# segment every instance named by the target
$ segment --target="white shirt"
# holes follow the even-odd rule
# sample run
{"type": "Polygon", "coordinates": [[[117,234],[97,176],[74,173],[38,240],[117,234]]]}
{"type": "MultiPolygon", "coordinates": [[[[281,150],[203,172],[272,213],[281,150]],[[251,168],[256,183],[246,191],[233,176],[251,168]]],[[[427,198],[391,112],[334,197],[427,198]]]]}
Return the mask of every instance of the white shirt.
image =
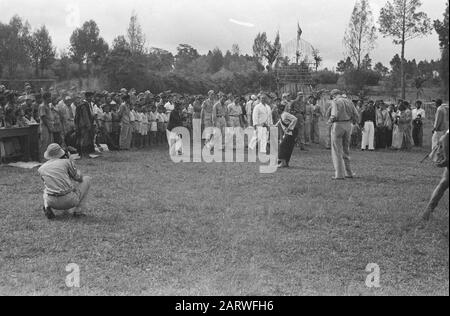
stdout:
{"type": "Polygon", "coordinates": [[[254,126],[269,125],[269,126],[273,125],[272,118],[272,111],[269,105],[265,105],[261,103],[259,103],[254,108],[252,117],[254,126]]]}
{"type": "Polygon", "coordinates": [[[169,113],[173,111],[174,109],[174,105],[169,102],[167,102],[164,107],[166,109],[166,113],[169,113]]]}
{"type": "Polygon", "coordinates": [[[426,112],[424,112],[426,111],[422,108],[418,109],[413,109],[412,112],[412,119],[414,120],[419,116],[417,115],[421,115],[421,118],[424,119],[425,119],[426,112]]]}

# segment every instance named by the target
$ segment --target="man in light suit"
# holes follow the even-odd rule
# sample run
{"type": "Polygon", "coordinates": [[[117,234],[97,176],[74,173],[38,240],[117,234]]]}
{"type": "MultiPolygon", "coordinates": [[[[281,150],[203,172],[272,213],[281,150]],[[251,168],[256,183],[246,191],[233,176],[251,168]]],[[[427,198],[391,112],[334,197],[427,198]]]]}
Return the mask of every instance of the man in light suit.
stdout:
{"type": "Polygon", "coordinates": [[[273,125],[272,116],[272,112],[271,108],[268,104],[268,98],[265,94],[260,97],[260,103],[255,106],[252,117],[253,125],[256,130],[256,136],[250,141],[249,148],[253,150],[255,149],[257,143],[259,142],[260,153],[267,153],[268,129],[273,125]]]}
{"type": "Polygon", "coordinates": [[[331,112],[329,122],[331,125],[331,136],[332,158],[335,169],[335,176],[332,180],[344,180],[347,178],[353,178],[353,174],[350,163],[350,144],[352,127],[352,123],[356,123],[358,120],[358,113],[352,101],[342,95],[342,93],[338,90],[333,90],[331,93],[332,100],[331,105],[331,112]]]}

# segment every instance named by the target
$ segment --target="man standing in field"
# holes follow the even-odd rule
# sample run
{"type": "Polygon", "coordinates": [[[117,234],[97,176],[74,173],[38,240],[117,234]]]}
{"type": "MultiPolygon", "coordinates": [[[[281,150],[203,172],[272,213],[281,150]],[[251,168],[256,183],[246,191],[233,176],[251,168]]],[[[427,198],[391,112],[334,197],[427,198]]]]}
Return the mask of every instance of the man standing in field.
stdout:
{"type": "Polygon", "coordinates": [[[412,129],[414,145],[417,147],[423,147],[423,123],[426,117],[426,115],[425,111],[422,107],[423,103],[419,100],[417,101],[416,102],[416,108],[412,110],[413,130],[412,129]]]}
{"type": "MultiPolygon", "coordinates": [[[[203,129],[205,129],[213,127],[212,116],[213,108],[215,104],[215,92],[211,89],[208,93],[208,98],[203,102],[200,116],[203,124],[203,129]]],[[[211,136],[203,138],[202,134],[202,138],[208,143],[210,142],[211,138],[211,136]]]]}
{"type": "Polygon", "coordinates": [[[303,151],[306,150],[305,145],[305,121],[306,109],[306,105],[304,101],[304,96],[303,92],[298,92],[297,97],[292,103],[287,110],[290,113],[295,116],[296,116],[297,120],[297,124],[298,134],[297,145],[301,148],[299,149],[303,151]]]}
{"type": "Polygon", "coordinates": [[[344,98],[339,90],[333,90],[331,93],[332,100],[331,105],[331,110],[329,124],[331,124],[331,134],[332,158],[335,169],[335,176],[332,180],[343,180],[346,178],[353,178],[353,173],[351,169],[350,158],[350,143],[352,127],[352,123],[356,123],[358,120],[358,114],[353,102],[346,98],[344,98]]]}
{"type": "Polygon", "coordinates": [[[43,103],[39,107],[40,129],[40,160],[43,161],[44,157],[44,153],[47,149],[50,144],[53,143],[53,129],[51,109],[50,110],[51,94],[47,92],[43,96],[43,103]]]}
{"type": "Polygon", "coordinates": [[[253,111],[256,105],[257,100],[257,96],[256,95],[252,95],[250,98],[250,99],[246,104],[246,110],[247,120],[248,126],[253,126],[253,121],[252,123],[253,117],[253,111]]]}
{"type": "Polygon", "coordinates": [[[314,105],[315,100],[314,96],[309,96],[305,111],[305,141],[306,145],[310,145],[312,140],[311,129],[312,131],[312,120],[314,105]]]}
{"type": "Polygon", "coordinates": [[[250,141],[249,148],[253,150],[255,149],[257,143],[259,142],[260,153],[267,153],[267,147],[269,132],[269,128],[273,125],[271,108],[268,104],[268,97],[265,95],[261,95],[261,102],[254,108],[252,117],[253,125],[256,130],[256,136],[250,141]]]}
{"type": "Polygon", "coordinates": [[[120,129],[119,146],[120,150],[131,150],[132,132],[132,128],[130,114],[130,98],[127,94],[122,97],[122,102],[120,106],[117,114],[120,120],[120,129]]]}
{"type": "Polygon", "coordinates": [[[225,96],[223,93],[219,93],[219,98],[218,102],[214,105],[212,113],[212,123],[216,129],[214,137],[214,149],[220,150],[224,149],[224,144],[223,140],[225,136],[225,130],[227,126],[227,122],[229,121],[228,114],[228,110],[225,104],[225,96]],[[218,133],[220,130],[220,136],[218,133]]]}
{"type": "Polygon", "coordinates": [[[94,119],[91,108],[91,99],[94,93],[90,92],[85,92],[86,99],[76,108],[75,119],[74,119],[77,138],[78,151],[81,157],[85,157],[93,152],[94,132],[94,119]]]}
{"type": "Polygon", "coordinates": [[[317,104],[317,100],[315,98],[312,100],[313,108],[312,118],[311,129],[311,139],[314,144],[319,144],[320,142],[320,134],[319,125],[320,119],[323,115],[321,110],[320,105],[317,104]]]}

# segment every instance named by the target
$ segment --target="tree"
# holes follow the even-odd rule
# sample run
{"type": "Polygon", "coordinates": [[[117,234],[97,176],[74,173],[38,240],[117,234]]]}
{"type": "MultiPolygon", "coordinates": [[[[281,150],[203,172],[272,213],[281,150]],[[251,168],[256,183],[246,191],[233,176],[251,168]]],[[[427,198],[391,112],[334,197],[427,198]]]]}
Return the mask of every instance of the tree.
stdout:
{"type": "Polygon", "coordinates": [[[273,44],[269,42],[268,41],[268,46],[265,57],[266,57],[268,64],[270,70],[274,64],[278,59],[280,55],[281,50],[281,46],[280,35],[278,31],[273,44]]]}
{"type": "Polygon", "coordinates": [[[340,73],[344,73],[349,70],[353,70],[355,67],[350,57],[347,57],[347,59],[345,61],[343,60],[340,61],[337,66],[336,71],[340,73]]]}
{"type": "Polygon", "coordinates": [[[442,53],[441,64],[441,68],[440,73],[447,98],[448,98],[449,94],[449,1],[447,1],[447,5],[446,10],[444,14],[444,19],[442,22],[439,20],[434,21],[434,27],[439,36],[440,47],[442,53]]]}
{"type": "Polygon", "coordinates": [[[372,60],[369,55],[370,54],[366,54],[363,59],[361,65],[360,70],[371,70],[372,68],[372,60]]]}
{"type": "Polygon", "coordinates": [[[92,66],[90,65],[98,65],[107,54],[108,50],[108,45],[100,35],[100,31],[95,21],[91,20],[84,23],[82,27],[75,30],[70,39],[71,44],[70,49],[71,55],[74,62],[78,63],[81,71],[82,67],[82,63],[86,63],[89,74],[92,66]]]}
{"type": "Polygon", "coordinates": [[[133,11],[130,21],[127,33],[128,42],[132,53],[135,54],[144,54],[145,52],[145,45],[146,41],[145,36],[142,31],[141,25],[139,23],[137,14],[133,11]]]}
{"type": "Polygon", "coordinates": [[[370,8],[369,0],[359,0],[355,5],[349,24],[344,37],[344,44],[350,57],[355,65],[357,70],[361,70],[363,56],[370,53],[374,48],[377,37],[376,32],[376,28],[374,24],[373,14],[370,8]]]}
{"type": "Polygon", "coordinates": [[[5,64],[8,70],[9,76],[14,76],[19,65],[25,66],[29,64],[30,48],[30,41],[31,37],[29,32],[30,26],[28,22],[23,22],[21,18],[16,15],[10,20],[9,24],[0,24],[0,64],[5,64]]]}
{"type": "Polygon", "coordinates": [[[175,57],[175,69],[183,69],[185,68],[192,62],[200,56],[197,50],[191,46],[187,44],[180,44],[177,48],[177,54],[175,57]]]}
{"type": "Polygon", "coordinates": [[[313,48],[312,53],[312,54],[314,61],[316,73],[318,70],[318,69],[322,63],[323,59],[320,55],[320,51],[317,49],[313,48]]]}
{"type": "Polygon", "coordinates": [[[43,76],[44,71],[54,62],[56,51],[52,44],[52,40],[46,27],[42,25],[42,27],[34,32],[31,38],[31,56],[35,69],[35,75],[38,76],[40,71],[43,76]]]}
{"type": "Polygon", "coordinates": [[[129,44],[126,39],[123,35],[120,35],[113,40],[113,50],[117,51],[118,50],[127,50],[131,52],[131,49],[129,44]]]}
{"type": "Polygon", "coordinates": [[[384,37],[392,37],[395,45],[401,45],[401,67],[400,71],[401,83],[401,96],[404,100],[406,96],[405,61],[405,47],[407,42],[415,38],[431,33],[431,21],[425,12],[416,12],[421,6],[422,4],[420,0],[391,0],[394,2],[387,2],[384,8],[381,9],[379,21],[380,27],[379,31],[383,34],[384,37]]]}
{"type": "Polygon", "coordinates": [[[240,56],[240,48],[238,44],[234,44],[232,45],[231,54],[234,56],[240,56]]]}
{"type": "Polygon", "coordinates": [[[257,58],[260,64],[263,64],[265,59],[265,55],[268,49],[269,43],[268,45],[267,35],[264,31],[263,33],[258,33],[254,41],[253,50],[254,57],[257,58]]]}
{"type": "Polygon", "coordinates": [[[151,48],[149,54],[148,53],[149,63],[149,69],[155,70],[158,71],[170,71],[173,69],[174,61],[174,57],[172,53],[163,49],[157,48],[151,48]]]}
{"type": "Polygon", "coordinates": [[[254,56],[258,61],[262,65],[267,64],[268,68],[271,69],[273,65],[278,59],[280,56],[281,48],[281,44],[280,35],[278,31],[277,34],[273,43],[273,44],[267,39],[267,35],[264,31],[263,33],[259,33],[256,37],[254,41],[253,50],[254,56]]]}
{"type": "Polygon", "coordinates": [[[221,70],[224,64],[224,57],[221,50],[219,48],[215,48],[213,51],[209,61],[209,72],[213,73],[213,74],[221,70]]]}
{"type": "Polygon", "coordinates": [[[385,78],[389,73],[389,68],[385,66],[380,62],[378,62],[374,67],[374,71],[378,73],[383,78],[385,78]]]}

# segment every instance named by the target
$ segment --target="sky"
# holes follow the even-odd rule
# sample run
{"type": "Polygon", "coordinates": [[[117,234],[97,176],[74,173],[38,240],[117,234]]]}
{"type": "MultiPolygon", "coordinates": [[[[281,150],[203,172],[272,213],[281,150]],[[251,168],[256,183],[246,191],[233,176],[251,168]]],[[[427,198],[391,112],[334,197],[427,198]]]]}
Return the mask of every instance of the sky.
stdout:
{"type": "MultiPolygon", "coordinates": [[[[339,60],[343,59],[345,52],[342,41],[356,0],[126,0],[122,1],[110,0],[0,0],[0,22],[7,23],[15,13],[28,21],[34,29],[46,25],[58,50],[67,49],[71,32],[85,21],[92,19],[99,25],[101,36],[110,44],[116,36],[125,34],[133,10],[137,13],[149,47],[157,47],[176,52],[177,45],[181,43],[190,44],[201,53],[206,53],[218,46],[223,52],[231,48],[234,43],[238,44],[243,53],[252,54],[253,39],[260,32],[266,31],[271,41],[279,29],[282,43],[286,43],[296,38],[298,21],[303,31],[302,37],[320,51],[324,59],[323,67],[334,68],[339,60]]],[[[421,60],[440,59],[440,54],[437,35],[433,32],[430,36],[413,40],[407,43],[406,58],[421,60]]],[[[376,47],[371,54],[374,63],[380,61],[387,65],[394,55],[400,52],[400,47],[393,44],[391,39],[382,37],[380,33],[376,47]]],[[[421,10],[425,11],[432,20],[442,19],[445,8],[445,0],[422,0],[423,4],[421,10]]],[[[379,12],[388,0],[369,0],[377,21],[379,12]]]]}

